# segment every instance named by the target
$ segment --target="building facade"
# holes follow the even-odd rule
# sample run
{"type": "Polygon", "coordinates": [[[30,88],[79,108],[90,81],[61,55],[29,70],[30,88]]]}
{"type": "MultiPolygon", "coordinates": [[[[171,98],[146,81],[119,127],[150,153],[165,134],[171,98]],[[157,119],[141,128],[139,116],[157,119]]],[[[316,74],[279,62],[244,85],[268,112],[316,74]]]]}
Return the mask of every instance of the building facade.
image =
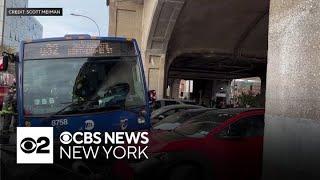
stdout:
{"type": "MultiPolygon", "coordinates": [[[[19,48],[20,42],[24,40],[37,39],[42,38],[43,30],[42,26],[35,17],[29,16],[6,16],[6,8],[24,8],[28,7],[28,0],[0,0],[0,45],[7,51],[9,48],[13,52],[17,52],[19,48]]],[[[9,63],[8,72],[0,72],[0,87],[6,87],[11,85],[15,80],[14,71],[15,73],[15,68],[13,63],[9,63]]]]}
{"type": "Polygon", "coordinates": [[[29,16],[6,16],[6,12],[5,8],[23,8],[28,7],[28,0],[0,0],[0,19],[1,17],[0,23],[1,41],[1,45],[17,50],[21,41],[24,40],[37,39],[42,38],[43,31],[43,27],[42,26],[35,17],[29,16]]]}

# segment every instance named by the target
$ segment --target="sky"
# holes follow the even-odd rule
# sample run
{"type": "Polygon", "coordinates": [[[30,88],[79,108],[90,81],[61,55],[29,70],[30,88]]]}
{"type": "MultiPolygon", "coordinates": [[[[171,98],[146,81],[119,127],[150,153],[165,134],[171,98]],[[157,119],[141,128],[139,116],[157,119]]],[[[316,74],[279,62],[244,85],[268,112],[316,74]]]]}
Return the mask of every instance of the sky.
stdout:
{"type": "Polygon", "coordinates": [[[63,16],[50,16],[52,17],[38,16],[36,17],[43,26],[43,37],[59,37],[63,36],[67,34],[87,34],[97,36],[98,34],[98,30],[95,24],[87,18],[71,16],[70,13],[81,14],[89,17],[96,21],[101,31],[101,36],[107,36],[108,34],[109,15],[108,8],[106,4],[106,0],[29,0],[29,8],[63,8],[63,16]]]}

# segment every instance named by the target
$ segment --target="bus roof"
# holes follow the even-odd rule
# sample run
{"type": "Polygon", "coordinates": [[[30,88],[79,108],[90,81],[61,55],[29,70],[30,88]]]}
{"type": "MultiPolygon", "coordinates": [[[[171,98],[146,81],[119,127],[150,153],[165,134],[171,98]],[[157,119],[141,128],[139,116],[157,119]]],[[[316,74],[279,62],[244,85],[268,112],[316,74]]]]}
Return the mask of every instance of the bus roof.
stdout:
{"type": "Polygon", "coordinates": [[[74,40],[98,40],[115,41],[137,41],[133,38],[115,37],[103,37],[93,36],[81,34],[79,35],[70,34],[63,37],[61,37],[45,38],[30,40],[26,40],[21,42],[22,44],[31,43],[41,42],[56,41],[74,40]]]}

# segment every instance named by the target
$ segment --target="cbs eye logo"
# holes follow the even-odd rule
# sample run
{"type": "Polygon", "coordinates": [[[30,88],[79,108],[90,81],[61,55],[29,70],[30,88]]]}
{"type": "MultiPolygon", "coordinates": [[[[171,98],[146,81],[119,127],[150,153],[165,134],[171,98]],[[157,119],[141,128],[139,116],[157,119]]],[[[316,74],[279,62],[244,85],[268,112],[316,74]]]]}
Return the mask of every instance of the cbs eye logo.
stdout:
{"type": "Polygon", "coordinates": [[[53,127],[18,127],[17,130],[17,147],[16,145],[17,153],[17,164],[53,164],[53,127]]]}
{"type": "Polygon", "coordinates": [[[28,137],[23,139],[20,144],[20,147],[23,152],[28,154],[32,153],[36,151],[36,153],[50,153],[50,150],[46,149],[49,146],[50,142],[49,138],[45,137],[41,136],[43,137],[40,137],[36,140],[35,140],[32,138],[28,137]]]}
{"type": "Polygon", "coordinates": [[[64,132],[60,134],[60,142],[64,144],[68,144],[72,142],[72,134],[68,132],[64,132]]]}

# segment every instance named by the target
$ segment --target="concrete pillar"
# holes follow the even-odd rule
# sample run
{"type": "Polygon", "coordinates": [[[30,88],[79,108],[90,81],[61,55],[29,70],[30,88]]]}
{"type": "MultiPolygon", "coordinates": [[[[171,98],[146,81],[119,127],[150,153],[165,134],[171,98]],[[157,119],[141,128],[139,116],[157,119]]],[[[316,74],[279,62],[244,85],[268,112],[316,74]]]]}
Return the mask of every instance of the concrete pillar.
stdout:
{"type": "Polygon", "coordinates": [[[179,93],[180,81],[182,80],[178,79],[175,79],[172,84],[171,87],[171,97],[169,98],[178,99],[179,99],[179,93]]]}
{"type": "Polygon", "coordinates": [[[141,46],[142,33],[142,22],[143,6],[143,2],[137,1],[132,0],[128,1],[110,0],[109,11],[109,36],[113,36],[131,38],[135,38],[140,46],[141,46]]]}
{"type": "Polygon", "coordinates": [[[212,83],[211,93],[213,98],[216,98],[216,94],[221,92],[225,92],[226,96],[229,96],[231,90],[230,88],[231,82],[226,80],[213,80],[212,83]]]}
{"type": "Polygon", "coordinates": [[[145,57],[145,63],[144,63],[146,78],[148,85],[149,90],[156,90],[157,96],[158,98],[162,98],[166,96],[166,92],[164,92],[164,83],[165,70],[164,72],[165,66],[165,55],[155,54],[156,55],[148,54],[145,57]]]}
{"type": "MultiPolygon", "coordinates": [[[[109,11],[109,36],[117,36],[137,39],[139,45],[144,66],[145,75],[147,83],[149,90],[156,90],[157,96],[159,98],[163,98],[167,92],[163,91],[168,87],[164,87],[165,67],[165,63],[166,51],[162,50],[163,46],[155,43],[151,43],[153,36],[149,34],[152,30],[153,33],[157,31],[165,32],[160,29],[164,27],[163,25],[159,26],[153,22],[158,22],[156,18],[154,19],[155,14],[161,14],[155,10],[159,11],[163,8],[157,7],[159,0],[142,1],[144,0],[128,0],[124,1],[120,0],[110,0],[109,11]],[[151,28],[152,24],[154,29],[151,28]]],[[[156,38],[157,42],[163,38],[158,36],[156,38]]],[[[163,2],[161,0],[160,4],[163,2]]]]}
{"type": "Polygon", "coordinates": [[[262,75],[264,76],[260,76],[261,84],[260,88],[260,92],[261,96],[265,97],[266,93],[266,75],[262,75]]]}
{"type": "Polygon", "coordinates": [[[320,179],[320,77],[320,0],[271,0],[269,35],[268,66],[267,75],[266,110],[266,121],[264,141],[263,180],[278,179],[320,179]]]}
{"type": "Polygon", "coordinates": [[[262,72],[259,76],[259,77],[261,81],[260,88],[259,103],[260,107],[265,107],[266,95],[266,85],[267,87],[266,82],[267,81],[266,77],[267,79],[266,75],[266,71],[262,72]]]}

